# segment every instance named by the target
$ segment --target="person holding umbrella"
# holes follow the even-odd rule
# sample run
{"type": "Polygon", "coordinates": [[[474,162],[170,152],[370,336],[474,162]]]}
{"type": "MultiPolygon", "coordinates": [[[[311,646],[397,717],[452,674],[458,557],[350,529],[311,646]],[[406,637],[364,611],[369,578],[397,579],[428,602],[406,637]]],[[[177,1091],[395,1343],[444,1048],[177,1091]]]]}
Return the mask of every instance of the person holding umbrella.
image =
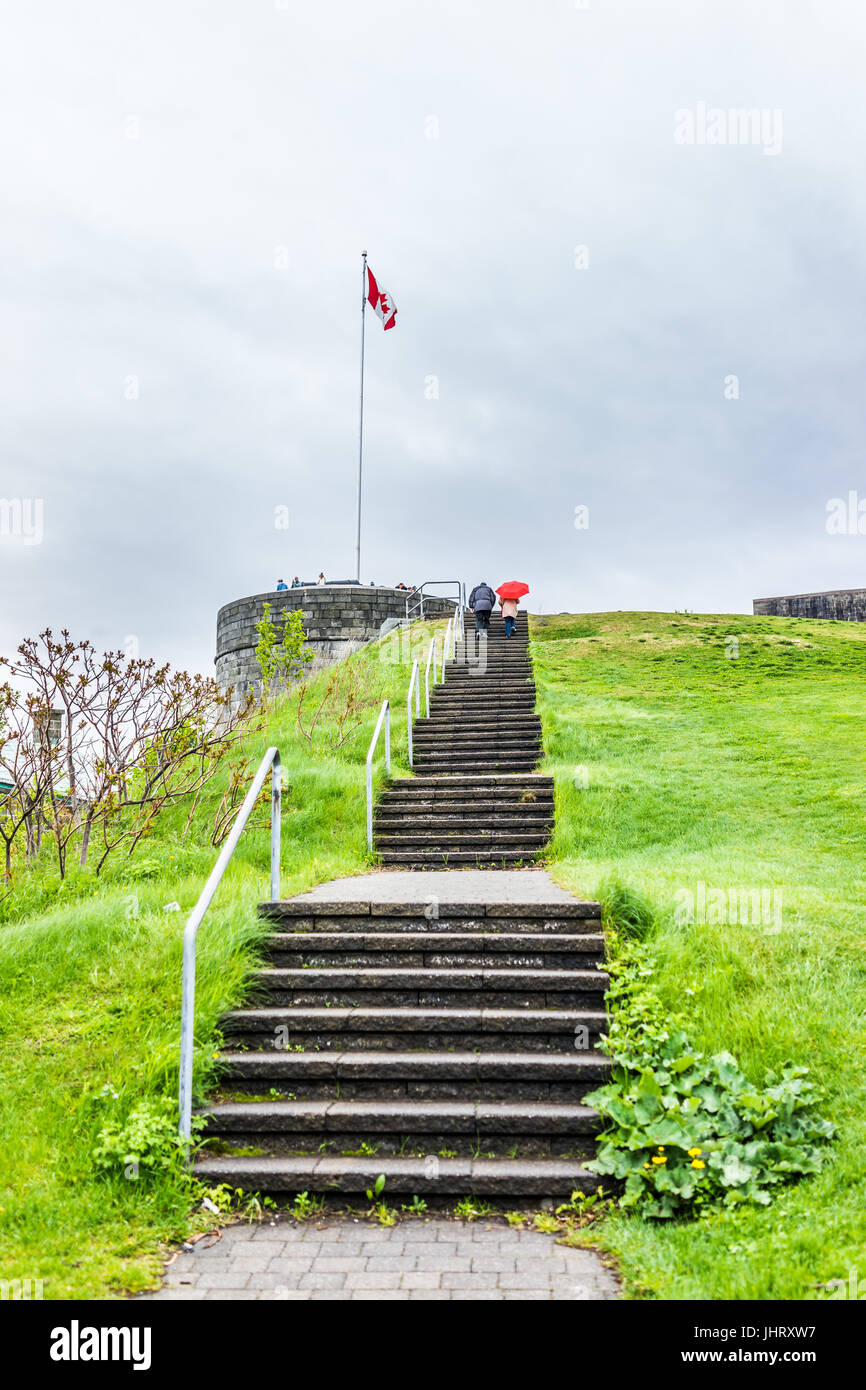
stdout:
{"type": "Polygon", "coordinates": [[[528,585],[520,581],[508,581],[499,586],[496,591],[500,598],[501,611],[504,622],[506,638],[511,637],[514,631],[520,597],[529,593],[528,585]]]}

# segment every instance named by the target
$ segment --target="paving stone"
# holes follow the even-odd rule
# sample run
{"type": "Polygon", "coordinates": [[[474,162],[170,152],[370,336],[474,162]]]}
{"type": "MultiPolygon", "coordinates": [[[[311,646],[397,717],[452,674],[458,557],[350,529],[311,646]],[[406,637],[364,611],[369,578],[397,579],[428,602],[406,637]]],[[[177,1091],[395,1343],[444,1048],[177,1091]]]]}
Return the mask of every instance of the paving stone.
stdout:
{"type": "Polygon", "coordinates": [[[299,1276],[298,1284],[299,1288],[308,1288],[313,1290],[324,1289],[337,1289],[345,1286],[346,1274],[337,1272],[327,1273],[313,1272],[299,1276]]]}
{"type": "Polygon", "coordinates": [[[520,1266],[515,1274],[502,1274],[498,1276],[500,1287],[504,1289],[550,1289],[554,1276],[546,1273],[527,1273],[520,1266]]]}
{"type": "Polygon", "coordinates": [[[417,1270],[404,1273],[400,1278],[400,1286],[409,1289],[439,1289],[441,1273],[433,1271],[421,1271],[417,1270]]]}
{"type": "Polygon", "coordinates": [[[446,1272],[441,1275],[442,1287],[454,1289],[465,1289],[470,1288],[476,1290],[497,1287],[500,1276],[493,1272],[446,1272]]]}
{"type": "Polygon", "coordinates": [[[452,1255],[446,1255],[439,1259],[435,1257],[418,1257],[416,1268],[420,1271],[438,1270],[442,1272],[462,1272],[469,1273],[472,1268],[472,1261],[469,1256],[463,1257],[452,1255]]]}
{"type": "Polygon", "coordinates": [[[269,1272],[281,1273],[288,1278],[294,1275],[310,1272],[313,1267],[315,1260],[315,1256],[303,1257],[293,1255],[291,1258],[278,1257],[270,1261],[268,1267],[269,1272]]]}
{"type": "Polygon", "coordinates": [[[259,1257],[269,1259],[283,1254],[287,1242],[279,1240],[266,1240],[241,1240],[235,1241],[232,1247],[232,1257],[259,1257]]]}
{"type": "Polygon", "coordinates": [[[367,1263],[366,1258],[346,1256],[336,1253],[332,1256],[323,1256],[318,1258],[315,1265],[316,1272],[323,1273],[340,1272],[347,1273],[364,1271],[367,1263]]]}
{"type": "Polygon", "coordinates": [[[260,1296],[259,1291],[244,1289],[210,1289],[205,1292],[204,1297],[206,1301],[256,1301],[260,1296]]]}
{"type": "Polygon", "coordinates": [[[353,1301],[404,1301],[409,1299],[411,1291],[400,1289],[381,1289],[375,1290],[355,1289],[351,1296],[353,1301]]]}
{"type": "Polygon", "coordinates": [[[371,1272],[349,1273],[346,1278],[346,1287],[354,1289],[380,1289],[399,1288],[401,1273],[396,1271],[390,1272],[385,1271],[371,1272]]]}
{"type": "Polygon", "coordinates": [[[241,1290],[247,1287],[250,1278],[249,1274],[235,1271],[217,1272],[212,1273],[208,1271],[200,1275],[198,1281],[198,1287],[208,1290],[223,1289],[241,1290]]]}
{"type": "Polygon", "coordinates": [[[388,1271],[405,1272],[415,1268],[416,1257],[412,1255],[382,1255],[375,1257],[371,1256],[366,1263],[368,1272],[388,1271]]]}

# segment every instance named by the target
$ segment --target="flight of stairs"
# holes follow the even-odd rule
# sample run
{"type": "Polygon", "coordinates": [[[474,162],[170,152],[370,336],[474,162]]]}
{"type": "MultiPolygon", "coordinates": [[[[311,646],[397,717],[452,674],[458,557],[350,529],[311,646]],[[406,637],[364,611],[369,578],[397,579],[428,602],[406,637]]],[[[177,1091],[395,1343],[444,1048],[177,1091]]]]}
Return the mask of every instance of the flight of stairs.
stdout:
{"type": "Polygon", "coordinates": [[[231,1012],[222,1023],[227,1046],[221,1055],[221,1095],[207,1110],[210,1145],[196,1163],[196,1175],[212,1184],[226,1182],[249,1191],[363,1193],[385,1174],[385,1200],[396,1194],[448,1199],[470,1194],[508,1201],[521,1197],[567,1198],[575,1189],[593,1191],[599,1182],[582,1164],[593,1151],[596,1116],[582,1098],[608,1076],[609,1063],[596,1049],[598,1033],[605,1027],[603,953],[598,904],[574,899],[516,905],[512,902],[440,903],[437,914],[424,904],[315,902],[303,898],[262,905],[260,912],[273,921],[266,967],[257,973],[260,1003],[231,1012]]]}
{"type": "Polygon", "coordinates": [[[414,727],[414,777],[393,780],[378,801],[374,822],[375,845],[382,864],[406,868],[483,867],[517,867],[534,861],[548,841],[554,813],[553,778],[532,772],[542,755],[540,720],[535,710],[535,688],[528,651],[527,617],[521,612],[513,636],[506,639],[502,619],[494,614],[489,633],[476,639],[473,617],[465,619],[465,641],[457,646],[457,659],[445,664],[445,681],[432,691],[430,717],[418,720],[414,727]]]}
{"type": "Polygon", "coordinates": [[[385,865],[411,869],[485,868],[484,901],[460,900],[460,872],[419,876],[433,890],[404,901],[333,901],[307,896],[260,906],[272,926],[265,965],[257,974],[258,1001],[225,1017],[220,1095],[207,1109],[207,1146],[196,1161],[196,1174],[210,1183],[274,1193],[336,1193],[358,1199],[385,1175],[384,1200],[420,1196],[434,1205],[472,1194],[505,1205],[524,1198],[567,1199],[574,1190],[593,1191],[599,1180],[583,1166],[593,1152],[598,1118],[583,1097],[608,1077],[609,1063],[596,1044],[606,1024],[600,904],[576,899],[552,886],[518,892],[513,879],[494,870],[530,863],[546,842],[553,819],[553,779],[532,772],[541,752],[523,614],[516,636],[506,641],[498,618],[479,654],[474,648],[474,623],[467,623],[467,660],[448,663],[446,680],[433,697],[431,717],[416,724],[416,775],[392,782],[377,805],[376,846],[385,865]]]}

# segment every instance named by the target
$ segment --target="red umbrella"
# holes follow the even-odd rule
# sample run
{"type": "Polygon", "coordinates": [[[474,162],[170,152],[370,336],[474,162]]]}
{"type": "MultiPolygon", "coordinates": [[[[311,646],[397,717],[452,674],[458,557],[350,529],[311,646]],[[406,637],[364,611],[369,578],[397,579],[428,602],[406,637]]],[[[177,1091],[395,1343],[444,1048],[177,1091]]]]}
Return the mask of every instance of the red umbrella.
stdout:
{"type": "Polygon", "coordinates": [[[496,589],[497,594],[503,599],[517,599],[529,593],[529,586],[525,583],[521,581],[506,581],[496,589]]]}

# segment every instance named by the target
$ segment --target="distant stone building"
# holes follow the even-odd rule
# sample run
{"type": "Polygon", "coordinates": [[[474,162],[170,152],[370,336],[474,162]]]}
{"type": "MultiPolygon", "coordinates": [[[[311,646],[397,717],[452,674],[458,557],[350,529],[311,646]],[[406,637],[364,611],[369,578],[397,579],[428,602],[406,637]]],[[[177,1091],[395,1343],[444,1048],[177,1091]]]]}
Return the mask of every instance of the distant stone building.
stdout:
{"type": "MultiPolygon", "coordinates": [[[[240,701],[249,690],[260,695],[262,682],[255,651],[258,641],[256,625],[263,617],[265,603],[271,604],[271,619],[277,625],[284,610],[301,609],[308,646],[314,655],[305,673],[313,673],[341,659],[379,636],[383,629],[406,617],[407,590],[354,584],[328,584],[264,593],[233,601],[223,606],[218,612],[215,669],[216,680],[223,690],[232,690],[240,701]]],[[[424,594],[424,612],[427,617],[450,617],[455,611],[454,601],[424,594]]],[[[409,593],[409,603],[414,606],[417,598],[409,593]]]]}
{"type": "Polygon", "coordinates": [[[866,589],[850,589],[758,599],[753,600],[753,614],[758,615],[787,616],[794,617],[866,622],[866,589]]]}

